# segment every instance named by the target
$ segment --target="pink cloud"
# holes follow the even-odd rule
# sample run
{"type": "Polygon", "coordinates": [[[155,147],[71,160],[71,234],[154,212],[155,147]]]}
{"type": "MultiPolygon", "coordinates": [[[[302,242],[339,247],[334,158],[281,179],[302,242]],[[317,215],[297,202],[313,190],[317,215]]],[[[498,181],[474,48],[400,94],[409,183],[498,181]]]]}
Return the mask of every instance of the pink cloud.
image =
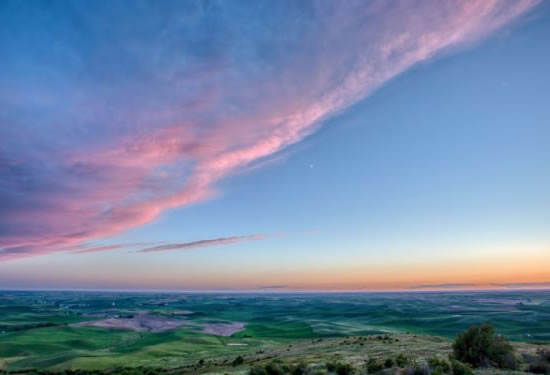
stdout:
{"type": "MultiPolygon", "coordinates": [[[[113,89],[109,81],[94,83],[74,96],[78,108],[87,108],[78,114],[84,123],[94,120],[123,125],[121,130],[98,142],[84,142],[84,146],[50,151],[44,156],[40,150],[33,150],[35,164],[51,173],[44,177],[51,188],[23,197],[29,203],[8,211],[8,228],[0,235],[0,261],[70,249],[78,245],[146,224],[154,220],[164,211],[204,201],[217,194],[216,183],[227,176],[278,157],[280,151],[314,133],[324,121],[365,97],[397,75],[414,65],[450,48],[478,41],[534,7],[538,0],[465,0],[457,1],[384,2],[316,2],[317,27],[289,48],[286,40],[281,41],[280,68],[258,63],[246,75],[232,65],[230,58],[222,58],[207,69],[195,69],[184,75],[170,58],[166,63],[143,59],[142,65],[159,67],[148,76],[155,86],[154,95],[146,95],[147,87],[128,87],[113,89]],[[254,75],[257,69],[264,69],[260,80],[254,75]]],[[[172,245],[182,249],[249,240],[253,237],[230,237],[172,245]]],[[[9,170],[24,172],[28,157],[22,161],[9,159],[9,170]]],[[[170,250],[161,246],[140,252],[170,250]]],[[[9,195],[19,196],[14,187],[9,195]]]]}

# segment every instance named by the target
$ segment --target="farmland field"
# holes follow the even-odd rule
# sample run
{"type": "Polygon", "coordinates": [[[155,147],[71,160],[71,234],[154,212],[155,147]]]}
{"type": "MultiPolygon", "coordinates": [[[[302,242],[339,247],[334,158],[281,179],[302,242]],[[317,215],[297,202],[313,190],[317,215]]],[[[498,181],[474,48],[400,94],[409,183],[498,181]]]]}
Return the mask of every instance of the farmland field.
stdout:
{"type": "Polygon", "coordinates": [[[474,324],[489,322],[519,347],[529,351],[530,346],[546,346],[550,341],[550,291],[518,291],[514,292],[447,292],[316,294],[173,294],[78,292],[0,292],[0,370],[25,371],[29,369],[103,369],[138,366],[172,369],[184,369],[202,360],[222,368],[239,355],[260,360],[266,357],[314,357],[320,355],[344,355],[352,359],[363,354],[401,350],[409,352],[446,354],[450,347],[450,341],[459,332],[474,324]],[[389,339],[375,340],[382,335],[389,339]]]}

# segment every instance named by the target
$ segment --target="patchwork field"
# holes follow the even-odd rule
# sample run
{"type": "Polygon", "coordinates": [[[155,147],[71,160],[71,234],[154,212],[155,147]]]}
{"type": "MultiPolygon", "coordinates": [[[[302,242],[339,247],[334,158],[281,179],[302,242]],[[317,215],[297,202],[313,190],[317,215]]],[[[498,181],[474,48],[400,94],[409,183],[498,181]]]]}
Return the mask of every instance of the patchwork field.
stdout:
{"type": "Polygon", "coordinates": [[[358,366],[368,357],[394,356],[402,352],[420,359],[435,356],[445,356],[450,352],[451,341],[457,334],[473,324],[490,322],[504,335],[513,341],[519,352],[528,355],[550,344],[550,292],[520,291],[522,292],[319,294],[153,294],[57,292],[0,292],[0,369],[25,372],[31,369],[107,369],[126,367],[162,368],[172,372],[209,373],[244,373],[251,364],[277,359],[291,362],[304,361],[315,364],[324,360],[343,360],[358,366]],[[240,355],[244,362],[233,367],[233,360],[240,355]]]}

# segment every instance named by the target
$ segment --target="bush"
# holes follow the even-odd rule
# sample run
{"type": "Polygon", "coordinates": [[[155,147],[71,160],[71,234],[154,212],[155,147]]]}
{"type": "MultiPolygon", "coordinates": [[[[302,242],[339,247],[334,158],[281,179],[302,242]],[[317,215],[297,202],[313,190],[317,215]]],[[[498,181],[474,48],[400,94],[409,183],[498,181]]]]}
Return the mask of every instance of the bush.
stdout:
{"type": "Polygon", "coordinates": [[[242,365],[244,363],[244,359],[243,357],[239,355],[240,356],[238,356],[233,360],[232,365],[233,366],[235,367],[236,366],[242,365]]]}
{"type": "Polygon", "coordinates": [[[367,371],[369,374],[376,373],[382,370],[384,367],[381,362],[380,362],[374,358],[370,358],[367,362],[366,367],[367,367],[367,371]]]}
{"type": "Polygon", "coordinates": [[[549,362],[550,364],[550,350],[538,349],[537,351],[537,355],[539,356],[542,361],[549,362]]]}
{"type": "Polygon", "coordinates": [[[299,363],[292,371],[292,375],[305,375],[306,373],[307,366],[303,363],[299,363]]]}
{"type": "Polygon", "coordinates": [[[267,364],[264,369],[268,375],[283,375],[287,372],[285,371],[284,371],[278,363],[272,362],[268,364],[267,364]]]}
{"type": "Polygon", "coordinates": [[[396,363],[398,367],[403,367],[407,366],[410,362],[410,360],[408,357],[401,353],[396,357],[395,362],[396,363]]]}
{"type": "Polygon", "coordinates": [[[392,368],[394,366],[394,362],[393,359],[389,358],[385,360],[384,365],[385,368],[392,368]]]}
{"type": "Polygon", "coordinates": [[[353,367],[349,364],[339,364],[339,365],[336,370],[336,374],[339,375],[350,375],[354,373],[355,372],[353,367]]]}
{"type": "Polygon", "coordinates": [[[338,375],[350,375],[354,373],[355,372],[352,366],[351,365],[337,362],[330,362],[326,364],[328,372],[334,373],[338,375]]]}
{"type": "Polygon", "coordinates": [[[254,366],[256,367],[251,368],[248,373],[250,375],[267,375],[267,373],[264,369],[263,367],[259,366],[254,366]]]}
{"type": "Polygon", "coordinates": [[[433,358],[428,360],[428,366],[429,364],[431,371],[432,369],[432,375],[443,374],[445,374],[450,373],[451,369],[450,365],[447,361],[438,359],[439,358],[433,358]]]}
{"type": "Polygon", "coordinates": [[[281,362],[276,360],[267,364],[264,366],[259,365],[255,366],[249,370],[248,374],[251,375],[301,375],[305,375],[307,366],[303,362],[295,366],[281,362]]]}
{"type": "Polygon", "coordinates": [[[542,361],[538,361],[540,362],[536,362],[529,365],[529,372],[533,373],[534,374],[550,374],[550,364],[542,361]]]}
{"type": "Polygon", "coordinates": [[[537,357],[535,362],[529,365],[529,372],[536,374],[550,374],[550,351],[542,349],[537,350],[537,357]]]}
{"type": "Polygon", "coordinates": [[[454,375],[473,375],[473,372],[471,367],[467,364],[466,364],[454,359],[451,359],[451,363],[452,373],[454,375]]]}
{"type": "Polygon", "coordinates": [[[514,353],[514,349],[504,337],[497,335],[493,326],[485,324],[481,326],[473,326],[458,336],[453,345],[453,350],[455,359],[469,364],[475,367],[489,366],[492,365],[499,368],[514,369],[518,368],[518,363],[514,353]]]}

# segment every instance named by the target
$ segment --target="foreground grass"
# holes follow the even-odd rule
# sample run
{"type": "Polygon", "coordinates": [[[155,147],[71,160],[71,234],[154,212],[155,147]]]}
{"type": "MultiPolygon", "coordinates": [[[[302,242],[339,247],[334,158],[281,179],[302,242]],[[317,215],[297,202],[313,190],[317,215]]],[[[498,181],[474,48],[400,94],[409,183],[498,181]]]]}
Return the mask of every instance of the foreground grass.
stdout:
{"type": "MultiPolygon", "coordinates": [[[[175,369],[172,373],[235,374],[247,374],[251,368],[265,366],[274,361],[295,366],[305,364],[312,374],[327,374],[326,363],[338,363],[351,365],[357,374],[367,373],[367,366],[368,360],[373,358],[383,364],[388,358],[394,360],[400,355],[407,357],[411,361],[408,366],[425,363],[434,358],[446,360],[452,351],[452,341],[442,337],[423,335],[401,334],[388,335],[358,336],[342,338],[332,338],[305,340],[297,340],[293,342],[243,356],[243,364],[233,367],[226,358],[220,361],[204,362],[201,366],[197,363],[180,369],[175,369]]],[[[515,343],[514,346],[519,357],[524,358],[535,356],[538,349],[550,346],[525,343],[515,343]]],[[[488,368],[475,370],[474,374],[524,374],[527,369],[527,364],[523,364],[521,368],[515,371],[488,368]]],[[[392,374],[407,373],[404,369],[397,366],[390,369],[385,369],[381,373],[392,374]]]]}
{"type": "MultiPolygon", "coordinates": [[[[433,358],[446,359],[451,352],[451,341],[445,338],[435,336],[404,334],[394,334],[381,336],[357,336],[341,338],[321,338],[278,341],[265,341],[253,339],[239,339],[241,344],[245,340],[251,340],[249,346],[229,346],[230,342],[237,343],[235,338],[195,337],[187,337],[180,340],[149,346],[141,350],[131,351],[126,354],[97,353],[91,356],[82,356],[82,353],[65,353],[67,357],[56,363],[58,357],[54,356],[47,360],[16,362],[18,366],[9,366],[14,373],[27,373],[30,368],[46,368],[51,371],[57,372],[67,369],[104,369],[106,373],[115,374],[122,372],[121,368],[131,366],[141,374],[165,373],[172,374],[247,374],[253,366],[264,366],[274,361],[291,365],[306,364],[313,374],[326,374],[326,363],[337,363],[350,364],[358,373],[366,373],[366,364],[369,359],[374,358],[382,362],[389,358],[394,359],[401,354],[418,363],[426,362],[433,358]],[[243,359],[242,363],[235,363],[235,359],[239,356],[243,359]]],[[[514,343],[516,350],[520,356],[534,355],[541,346],[527,343],[514,343]]],[[[475,370],[475,374],[513,374],[518,372],[490,369],[475,370]]],[[[399,373],[404,371],[396,367],[385,373],[399,373]]]]}

